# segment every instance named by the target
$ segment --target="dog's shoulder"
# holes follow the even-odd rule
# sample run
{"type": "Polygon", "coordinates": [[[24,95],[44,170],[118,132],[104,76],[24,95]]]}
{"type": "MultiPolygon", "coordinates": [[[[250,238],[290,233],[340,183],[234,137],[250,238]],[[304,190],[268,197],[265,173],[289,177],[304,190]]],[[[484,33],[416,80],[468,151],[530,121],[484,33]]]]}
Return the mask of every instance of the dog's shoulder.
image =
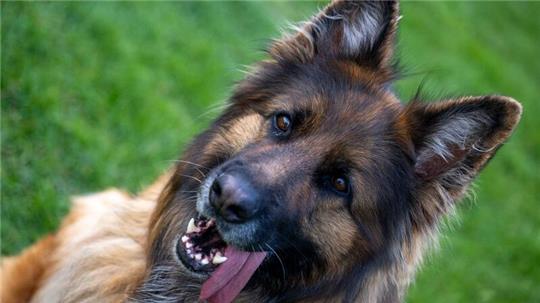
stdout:
{"type": "Polygon", "coordinates": [[[0,266],[0,302],[6,303],[27,302],[29,301],[39,285],[44,275],[45,269],[49,267],[51,263],[51,256],[54,252],[57,246],[55,235],[48,235],[30,247],[26,249],[17,256],[11,257],[6,257],[2,258],[0,266]]]}
{"type": "Polygon", "coordinates": [[[90,195],[74,197],[71,212],[65,219],[60,230],[56,235],[58,245],[50,263],[51,268],[46,269],[46,276],[33,298],[32,302],[117,302],[123,300],[130,287],[138,281],[140,275],[144,270],[144,254],[145,238],[149,216],[154,206],[154,201],[132,197],[127,193],[117,189],[111,189],[90,195]]]}
{"type": "Polygon", "coordinates": [[[145,249],[148,224],[158,196],[165,183],[168,175],[164,175],[137,196],[132,196],[126,192],[115,188],[88,195],[73,197],[70,214],[64,219],[58,232],[45,238],[15,257],[5,258],[2,262],[2,271],[0,285],[2,292],[2,302],[41,302],[117,302],[124,301],[133,288],[143,277],[145,265],[145,249]]]}

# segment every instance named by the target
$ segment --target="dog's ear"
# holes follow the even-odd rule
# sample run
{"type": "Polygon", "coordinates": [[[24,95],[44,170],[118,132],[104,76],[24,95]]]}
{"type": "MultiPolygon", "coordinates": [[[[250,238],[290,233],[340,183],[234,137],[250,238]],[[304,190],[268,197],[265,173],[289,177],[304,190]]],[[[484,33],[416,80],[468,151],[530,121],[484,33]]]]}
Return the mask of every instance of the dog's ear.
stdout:
{"type": "Polygon", "coordinates": [[[411,102],[404,110],[400,123],[405,123],[413,146],[415,162],[415,173],[417,181],[417,193],[421,208],[422,216],[429,221],[436,220],[440,215],[449,211],[453,206],[454,201],[464,193],[470,183],[505,140],[509,137],[520,118],[522,109],[520,104],[511,98],[499,96],[484,96],[482,97],[469,97],[432,103],[411,102]]]}
{"type": "Polygon", "coordinates": [[[350,60],[367,67],[379,69],[389,68],[391,63],[399,14],[398,1],[343,1],[339,0],[333,2],[317,15],[310,20],[299,26],[293,34],[273,43],[270,49],[270,53],[275,59],[283,61],[308,62],[319,56],[328,59],[339,59],[350,60]]]}

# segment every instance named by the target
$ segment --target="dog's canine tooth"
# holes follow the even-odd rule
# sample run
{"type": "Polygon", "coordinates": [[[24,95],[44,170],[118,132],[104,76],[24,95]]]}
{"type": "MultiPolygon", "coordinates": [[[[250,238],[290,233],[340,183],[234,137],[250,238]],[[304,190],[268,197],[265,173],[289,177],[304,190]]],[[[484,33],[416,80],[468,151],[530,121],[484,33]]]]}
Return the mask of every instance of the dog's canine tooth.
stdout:
{"type": "Polygon", "coordinates": [[[187,228],[186,233],[192,233],[196,231],[197,231],[197,227],[196,227],[194,218],[191,218],[188,224],[187,228]]]}
{"type": "Polygon", "coordinates": [[[217,255],[212,259],[212,263],[216,265],[223,263],[226,261],[227,261],[228,258],[224,256],[218,255],[217,255]]]}
{"type": "Polygon", "coordinates": [[[184,244],[185,243],[188,241],[189,241],[189,237],[187,236],[182,236],[181,240],[184,244]]]}

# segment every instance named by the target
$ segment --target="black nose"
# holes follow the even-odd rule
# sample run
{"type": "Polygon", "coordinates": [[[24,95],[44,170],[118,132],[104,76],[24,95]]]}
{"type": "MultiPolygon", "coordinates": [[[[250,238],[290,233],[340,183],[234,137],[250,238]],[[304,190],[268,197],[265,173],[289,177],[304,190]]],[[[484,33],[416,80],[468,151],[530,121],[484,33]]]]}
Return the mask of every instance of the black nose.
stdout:
{"type": "Polygon", "coordinates": [[[211,188],[209,197],[209,201],[211,205],[215,210],[218,216],[231,223],[240,223],[248,220],[255,216],[259,209],[260,198],[257,192],[249,181],[237,174],[223,174],[216,178],[211,188]]]}

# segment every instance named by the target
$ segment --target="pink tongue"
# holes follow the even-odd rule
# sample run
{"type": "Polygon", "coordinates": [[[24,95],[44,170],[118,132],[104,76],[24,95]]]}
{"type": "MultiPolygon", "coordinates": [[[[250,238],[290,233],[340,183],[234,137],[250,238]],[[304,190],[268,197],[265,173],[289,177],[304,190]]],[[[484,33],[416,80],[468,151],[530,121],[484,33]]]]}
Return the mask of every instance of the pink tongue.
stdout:
{"type": "Polygon", "coordinates": [[[258,267],[262,262],[266,256],[266,252],[250,252],[240,251],[229,245],[224,254],[228,259],[214,271],[211,276],[202,286],[200,297],[201,300],[206,300],[211,303],[227,303],[232,302],[245,286],[258,267]]]}

